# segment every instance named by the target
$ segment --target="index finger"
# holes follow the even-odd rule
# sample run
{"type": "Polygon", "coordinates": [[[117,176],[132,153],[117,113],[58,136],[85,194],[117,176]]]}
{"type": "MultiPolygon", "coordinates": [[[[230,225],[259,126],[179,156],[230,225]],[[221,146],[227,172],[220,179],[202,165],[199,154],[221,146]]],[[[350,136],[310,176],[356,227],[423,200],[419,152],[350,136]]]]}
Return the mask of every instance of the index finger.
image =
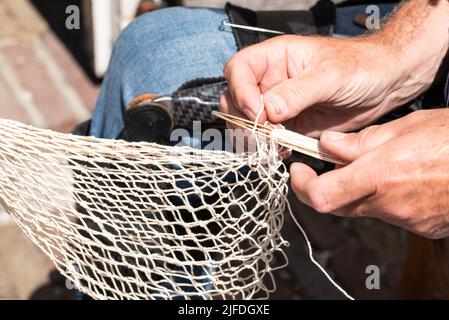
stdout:
{"type": "MultiPolygon", "coordinates": [[[[255,120],[260,110],[260,100],[261,92],[259,86],[259,82],[265,71],[263,63],[256,63],[256,66],[252,65],[254,63],[249,63],[243,52],[239,52],[232,57],[230,61],[225,65],[224,74],[228,82],[229,92],[232,98],[234,106],[247,116],[251,120],[255,120]]],[[[261,121],[266,121],[266,115],[264,111],[261,117],[261,121]]]]}

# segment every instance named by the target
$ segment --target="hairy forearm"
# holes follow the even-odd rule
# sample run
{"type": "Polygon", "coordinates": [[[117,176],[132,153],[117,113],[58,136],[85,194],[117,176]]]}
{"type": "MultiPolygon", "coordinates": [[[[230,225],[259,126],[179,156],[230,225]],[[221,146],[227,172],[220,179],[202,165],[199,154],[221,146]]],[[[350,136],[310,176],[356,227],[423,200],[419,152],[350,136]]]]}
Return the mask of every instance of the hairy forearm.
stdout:
{"type": "Polygon", "coordinates": [[[434,40],[432,45],[442,45],[443,43],[447,46],[449,23],[449,0],[409,0],[403,1],[389,18],[380,32],[386,39],[391,40],[391,44],[396,45],[398,49],[406,48],[408,43],[414,43],[430,41],[434,40]]]}
{"type": "Polygon", "coordinates": [[[449,38],[449,0],[409,0],[403,2],[397,10],[392,15],[384,25],[380,31],[373,36],[383,42],[385,46],[389,46],[395,54],[398,61],[402,67],[403,77],[409,78],[411,82],[415,81],[414,87],[420,92],[426,89],[432,82],[448,50],[449,38]]]}

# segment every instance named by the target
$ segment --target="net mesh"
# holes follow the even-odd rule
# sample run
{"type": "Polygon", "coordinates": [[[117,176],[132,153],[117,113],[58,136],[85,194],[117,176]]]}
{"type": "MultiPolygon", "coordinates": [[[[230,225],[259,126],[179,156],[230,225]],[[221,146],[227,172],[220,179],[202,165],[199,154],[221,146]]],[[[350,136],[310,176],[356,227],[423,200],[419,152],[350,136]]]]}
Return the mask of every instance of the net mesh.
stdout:
{"type": "Polygon", "coordinates": [[[0,202],[20,227],[50,258],[60,272],[73,282],[78,289],[96,299],[245,299],[265,297],[275,289],[272,271],[286,264],[283,248],[286,244],[281,235],[284,212],[288,203],[286,199],[288,174],[273,143],[267,143],[254,154],[238,154],[221,151],[197,150],[185,147],[170,147],[147,143],[136,143],[76,136],[35,128],[9,120],[0,120],[0,202]]]}

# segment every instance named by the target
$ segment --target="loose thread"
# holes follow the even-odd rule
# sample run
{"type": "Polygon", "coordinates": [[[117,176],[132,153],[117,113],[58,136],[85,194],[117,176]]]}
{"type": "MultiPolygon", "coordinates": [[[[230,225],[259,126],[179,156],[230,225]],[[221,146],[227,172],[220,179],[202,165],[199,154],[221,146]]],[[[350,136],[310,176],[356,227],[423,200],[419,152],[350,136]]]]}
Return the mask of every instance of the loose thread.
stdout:
{"type": "Polygon", "coordinates": [[[249,31],[264,33],[268,33],[281,35],[285,34],[285,33],[281,31],[268,29],[264,28],[249,26],[232,23],[231,23],[227,21],[223,21],[222,24],[225,26],[227,26],[232,28],[241,29],[249,31]]]}
{"type": "MultiPolygon", "coordinates": [[[[313,255],[313,249],[310,241],[304,229],[298,221],[294,215],[288,200],[287,197],[283,196],[287,205],[290,215],[292,219],[300,231],[307,245],[308,250],[309,258],[314,265],[322,272],[334,287],[339,291],[347,298],[350,300],[356,300],[349,294],[339,285],[336,282],[329,274],[315,259],[313,255]]],[[[260,107],[257,115],[255,121],[252,131],[252,133],[255,137],[258,144],[258,136],[256,133],[257,127],[259,123],[260,118],[262,114],[265,109],[263,97],[261,94],[260,99],[260,107]]]]}
{"type": "Polygon", "coordinates": [[[259,125],[260,117],[261,117],[263,112],[264,112],[265,108],[263,97],[264,96],[260,95],[260,107],[258,113],[256,117],[252,131],[252,134],[257,136],[256,134],[258,123],[259,125]]]}
{"type": "Polygon", "coordinates": [[[294,215],[290,205],[288,199],[286,199],[287,206],[291,217],[294,222],[302,234],[305,241],[307,245],[308,250],[309,258],[316,267],[324,274],[331,284],[347,298],[350,300],[356,300],[349,294],[339,285],[336,282],[329,274],[315,259],[313,255],[313,249],[310,241],[304,229],[298,221],[294,215]]]}

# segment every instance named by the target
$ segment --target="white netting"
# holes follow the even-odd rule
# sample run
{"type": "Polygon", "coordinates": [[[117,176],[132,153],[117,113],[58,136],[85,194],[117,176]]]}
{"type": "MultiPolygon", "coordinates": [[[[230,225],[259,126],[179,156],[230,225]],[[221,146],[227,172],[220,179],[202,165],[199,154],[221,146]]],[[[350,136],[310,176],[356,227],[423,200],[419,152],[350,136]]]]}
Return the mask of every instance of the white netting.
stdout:
{"type": "Polygon", "coordinates": [[[63,134],[31,127],[10,120],[0,120],[0,202],[23,230],[52,260],[60,272],[91,297],[99,299],[249,298],[262,297],[274,289],[271,272],[280,264],[274,265],[274,254],[285,258],[282,248],[286,243],[280,235],[286,203],[288,174],[273,144],[266,144],[264,149],[253,155],[169,147],[146,143],[132,143],[63,134]]]}

